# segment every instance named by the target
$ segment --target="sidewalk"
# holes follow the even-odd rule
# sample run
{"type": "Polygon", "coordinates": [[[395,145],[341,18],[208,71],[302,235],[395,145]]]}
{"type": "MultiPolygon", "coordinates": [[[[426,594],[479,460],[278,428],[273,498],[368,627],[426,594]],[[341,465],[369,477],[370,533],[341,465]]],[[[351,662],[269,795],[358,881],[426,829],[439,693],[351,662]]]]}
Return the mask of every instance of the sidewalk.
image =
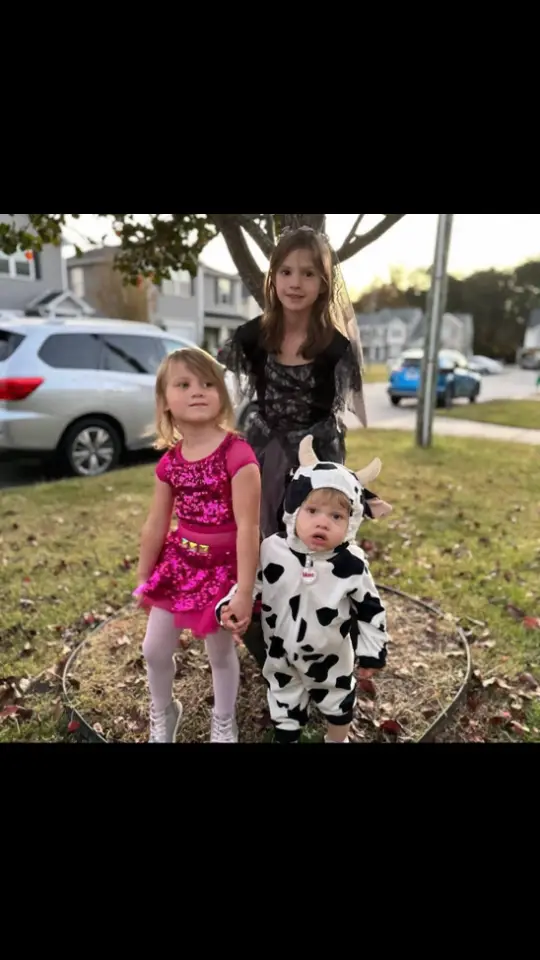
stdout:
{"type": "MultiPolygon", "coordinates": [[[[473,437],[540,446],[540,430],[518,428],[488,423],[439,417],[434,417],[434,435],[448,436],[473,437]]],[[[415,417],[407,418],[400,417],[387,419],[374,425],[374,429],[398,430],[413,432],[416,426],[415,417]]]]}

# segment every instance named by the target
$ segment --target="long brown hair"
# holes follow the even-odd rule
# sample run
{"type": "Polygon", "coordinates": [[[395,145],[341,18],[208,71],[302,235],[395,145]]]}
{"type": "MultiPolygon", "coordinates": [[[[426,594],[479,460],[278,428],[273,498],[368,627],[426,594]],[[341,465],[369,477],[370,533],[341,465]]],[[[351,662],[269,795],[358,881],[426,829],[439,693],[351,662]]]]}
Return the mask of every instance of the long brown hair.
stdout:
{"type": "Polygon", "coordinates": [[[275,279],[278,271],[289,255],[296,250],[305,250],[311,253],[315,269],[322,281],[321,293],[313,306],[307,334],[301,353],[305,360],[312,359],[323,351],[332,341],[336,328],[330,308],[333,297],[333,267],[332,252],[324,237],[312,230],[300,228],[284,235],[278,243],[271,258],[265,284],[265,307],[261,323],[263,344],[268,353],[278,353],[281,347],[284,335],[283,309],[277,295],[275,279]]]}
{"type": "Polygon", "coordinates": [[[173,448],[181,439],[181,434],[173,419],[171,412],[166,409],[166,391],[170,373],[175,364],[181,362],[202,382],[210,383],[216,387],[220,400],[220,410],[216,425],[230,432],[234,432],[235,418],[231,400],[226,386],[223,367],[208,352],[196,347],[190,347],[173,351],[161,363],[157,373],[155,390],[156,402],[156,419],[157,439],[155,445],[156,449],[173,448]]]}

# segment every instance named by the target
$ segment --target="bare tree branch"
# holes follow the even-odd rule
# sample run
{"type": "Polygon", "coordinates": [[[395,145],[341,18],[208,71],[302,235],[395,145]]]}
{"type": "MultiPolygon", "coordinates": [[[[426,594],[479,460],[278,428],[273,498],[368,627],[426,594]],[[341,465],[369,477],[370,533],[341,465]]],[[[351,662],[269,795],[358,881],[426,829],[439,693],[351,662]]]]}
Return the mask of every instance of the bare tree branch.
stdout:
{"type": "Polygon", "coordinates": [[[228,215],[232,220],[237,222],[257,244],[265,256],[270,258],[274,249],[274,242],[252,218],[255,215],[246,214],[228,215]]]}
{"type": "Polygon", "coordinates": [[[258,266],[248,246],[239,224],[232,221],[229,214],[207,214],[214,224],[224,237],[227,247],[239,273],[251,294],[256,300],[262,309],[264,306],[264,274],[258,266]]]}
{"type": "Polygon", "coordinates": [[[391,214],[384,215],[384,219],[378,224],[365,234],[355,237],[346,244],[341,247],[337,254],[338,259],[343,262],[349,259],[366,247],[382,236],[397,223],[407,215],[404,214],[391,214]]]}
{"type": "Polygon", "coordinates": [[[352,227],[342,245],[342,249],[347,247],[347,246],[356,236],[358,228],[365,216],[365,214],[359,214],[356,219],[352,227]]]}
{"type": "Polygon", "coordinates": [[[276,239],[274,218],[272,214],[268,214],[266,217],[266,221],[267,233],[274,244],[276,239]]]}

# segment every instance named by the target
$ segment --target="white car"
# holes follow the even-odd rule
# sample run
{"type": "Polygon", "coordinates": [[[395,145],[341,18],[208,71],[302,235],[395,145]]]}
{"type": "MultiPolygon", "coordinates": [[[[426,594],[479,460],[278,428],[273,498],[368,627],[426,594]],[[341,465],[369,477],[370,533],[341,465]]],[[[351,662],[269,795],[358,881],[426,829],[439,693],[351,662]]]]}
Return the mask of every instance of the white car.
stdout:
{"type": "Polygon", "coordinates": [[[154,325],[119,320],[70,318],[47,319],[22,317],[0,320],[0,457],[8,459],[30,456],[44,459],[59,458],[75,476],[86,477],[101,475],[115,467],[125,452],[151,448],[155,439],[155,384],[157,368],[168,353],[193,344],[169,334],[154,325]]]}
{"type": "Polygon", "coordinates": [[[504,373],[504,365],[500,362],[491,358],[479,355],[476,355],[471,358],[471,367],[473,363],[475,367],[480,373],[486,375],[498,375],[504,373]]]}

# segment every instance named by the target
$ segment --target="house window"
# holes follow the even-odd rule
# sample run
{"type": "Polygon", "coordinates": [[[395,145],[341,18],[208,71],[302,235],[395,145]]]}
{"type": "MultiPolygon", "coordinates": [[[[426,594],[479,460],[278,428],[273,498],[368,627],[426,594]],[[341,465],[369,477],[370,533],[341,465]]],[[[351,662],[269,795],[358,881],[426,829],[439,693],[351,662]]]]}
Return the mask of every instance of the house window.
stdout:
{"type": "Polygon", "coordinates": [[[215,304],[224,304],[233,305],[233,289],[232,280],[225,278],[216,278],[215,297],[215,304]]]}
{"type": "Polygon", "coordinates": [[[71,288],[74,294],[82,299],[85,295],[85,284],[84,271],[82,267],[73,267],[70,272],[70,278],[71,288]]]}
{"type": "Polygon", "coordinates": [[[171,271],[171,279],[162,281],[162,292],[164,295],[181,297],[185,299],[188,299],[194,296],[194,279],[187,270],[181,270],[177,271],[171,271]]]}
{"type": "Polygon", "coordinates": [[[22,279],[35,280],[35,263],[34,259],[28,259],[24,251],[19,251],[12,255],[7,255],[0,252],[0,277],[9,277],[13,279],[22,279]]]}

